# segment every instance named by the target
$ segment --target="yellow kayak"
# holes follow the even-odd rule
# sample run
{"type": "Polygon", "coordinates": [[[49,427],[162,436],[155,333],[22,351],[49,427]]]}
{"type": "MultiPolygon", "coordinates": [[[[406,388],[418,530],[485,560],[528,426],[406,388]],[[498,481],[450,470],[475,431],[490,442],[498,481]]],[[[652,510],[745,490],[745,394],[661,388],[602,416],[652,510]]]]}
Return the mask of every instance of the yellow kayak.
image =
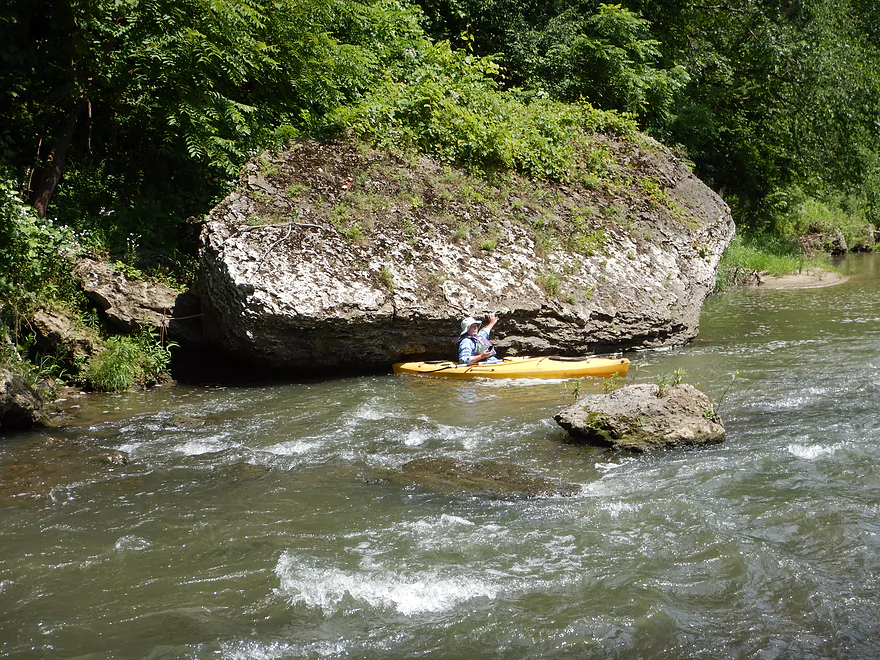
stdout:
{"type": "Polygon", "coordinates": [[[615,375],[626,376],[631,362],[626,358],[588,357],[575,358],[569,357],[545,356],[543,357],[506,357],[501,363],[489,364],[465,365],[449,361],[437,361],[396,363],[392,365],[394,373],[427,375],[461,379],[484,378],[546,378],[561,379],[585,377],[610,377],[615,375]]]}

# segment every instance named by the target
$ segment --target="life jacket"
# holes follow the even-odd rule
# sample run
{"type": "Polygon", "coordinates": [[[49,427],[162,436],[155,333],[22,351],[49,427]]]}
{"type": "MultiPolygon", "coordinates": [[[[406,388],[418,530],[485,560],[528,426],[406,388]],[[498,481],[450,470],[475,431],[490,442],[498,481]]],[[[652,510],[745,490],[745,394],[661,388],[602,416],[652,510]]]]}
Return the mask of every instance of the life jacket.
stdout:
{"type": "Polygon", "coordinates": [[[474,356],[487,350],[491,350],[493,355],[495,353],[493,344],[489,339],[478,333],[476,336],[469,335],[465,335],[459,338],[458,343],[459,347],[463,340],[468,339],[474,342],[474,356]]]}

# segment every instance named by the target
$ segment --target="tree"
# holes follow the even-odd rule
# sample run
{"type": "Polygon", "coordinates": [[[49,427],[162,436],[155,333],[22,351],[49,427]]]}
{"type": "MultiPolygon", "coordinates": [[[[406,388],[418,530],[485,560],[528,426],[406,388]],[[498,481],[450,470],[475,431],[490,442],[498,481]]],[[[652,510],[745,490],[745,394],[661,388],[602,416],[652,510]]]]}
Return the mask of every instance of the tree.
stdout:
{"type": "Polygon", "coordinates": [[[181,216],[206,203],[254,151],[267,143],[279,125],[307,126],[327,111],[362,94],[389,64],[405,57],[403,50],[421,35],[417,11],[397,2],[339,3],[326,0],[12,0],[0,21],[0,107],[0,135],[4,156],[38,212],[44,215],[66,172],[73,185],[61,192],[72,216],[109,217],[107,210],[142,207],[145,214],[181,216]]]}
{"type": "Polygon", "coordinates": [[[455,42],[462,38],[465,45],[481,55],[494,55],[503,68],[504,81],[508,87],[522,87],[547,93],[557,99],[570,102],[586,100],[599,108],[634,113],[646,126],[668,121],[675,95],[688,79],[684,69],[675,65],[663,68],[660,44],[650,35],[650,23],[620,4],[606,4],[590,0],[559,0],[555,2],[535,2],[531,0],[492,0],[485,2],[470,0],[423,0],[422,4],[435,36],[446,36],[455,42]]]}

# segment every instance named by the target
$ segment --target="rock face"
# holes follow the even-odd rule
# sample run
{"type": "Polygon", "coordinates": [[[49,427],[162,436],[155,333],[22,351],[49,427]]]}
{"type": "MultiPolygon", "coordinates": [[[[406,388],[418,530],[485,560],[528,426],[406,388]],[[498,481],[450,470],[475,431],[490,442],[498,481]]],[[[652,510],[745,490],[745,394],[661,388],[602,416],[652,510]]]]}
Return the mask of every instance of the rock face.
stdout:
{"type": "Polygon", "coordinates": [[[103,344],[96,332],[84,327],[79,327],[76,323],[72,314],[65,310],[43,309],[37,311],[31,320],[35,335],[35,342],[38,348],[44,352],[58,354],[65,353],[74,359],[87,359],[98,353],[103,348],[103,344]]]}
{"type": "Polygon", "coordinates": [[[447,358],[453,355],[461,317],[496,312],[502,318],[493,337],[502,355],[574,354],[682,344],[696,336],[701,305],[714,286],[716,266],[735,229],[727,205],[682,164],[647,138],[636,147],[608,137],[601,147],[615,158],[625,185],[575,183],[550,185],[509,176],[491,184],[425,158],[406,162],[347,143],[303,143],[249,162],[237,189],[208,215],[201,236],[201,290],[205,332],[229,353],[253,366],[291,371],[386,370],[394,360],[447,358]]]}
{"type": "Polygon", "coordinates": [[[198,343],[202,340],[199,302],[197,297],[188,293],[179,293],[158,282],[130,279],[107,264],[88,258],[79,259],[73,274],[80,280],[83,290],[90,300],[105,314],[108,321],[125,334],[134,332],[141,328],[150,327],[165,329],[175,341],[198,343]]]}
{"type": "Polygon", "coordinates": [[[714,407],[706,395],[689,384],[681,384],[667,388],[661,393],[657,385],[642,384],[624,387],[608,394],[585,395],[575,404],[564,409],[555,416],[555,420],[575,438],[596,445],[641,452],[666,448],[712,444],[723,441],[725,433],[723,426],[714,414],[714,407]]]}
{"type": "Polygon", "coordinates": [[[0,432],[10,430],[29,428],[43,423],[45,418],[43,410],[44,404],[43,398],[26,382],[9,369],[4,367],[0,367],[0,432]]]}

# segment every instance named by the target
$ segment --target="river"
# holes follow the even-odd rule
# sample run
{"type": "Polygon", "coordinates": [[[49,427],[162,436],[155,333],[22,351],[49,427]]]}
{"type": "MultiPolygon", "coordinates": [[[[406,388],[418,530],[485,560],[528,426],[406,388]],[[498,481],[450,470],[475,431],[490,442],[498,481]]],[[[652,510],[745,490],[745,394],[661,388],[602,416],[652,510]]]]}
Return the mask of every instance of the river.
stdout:
{"type": "MultiPolygon", "coordinates": [[[[680,349],[631,353],[633,382],[647,382],[682,367],[686,379],[717,399],[729,435],[723,444],[704,449],[629,456],[571,444],[551,416],[573,398],[573,382],[497,381],[462,383],[422,377],[386,375],[257,387],[171,386],[144,393],[82,398],[78,420],[66,427],[13,436],[0,445],[0,470],[7,481],[0,497],[0,656],[7,658],[187,658],[262,659],[311,658],[874,658],[880,655],[880,264],[876,255],[856,255],[843,262],[850,281],[834,287],[796,291],[750,290],[710,297],[704,308],[699,337],[680,349]],[[427,456],[514,462],[544,476],[581,485],[578,495],[511,501],[438,493],[374,477],[382,471],[427,456]],[[127,465],[114,465],[101,458],[108,449],[127,453],[127,465]]],[[[583,382],[581,391],[601,391],[601,384],[583,382]]]]}

